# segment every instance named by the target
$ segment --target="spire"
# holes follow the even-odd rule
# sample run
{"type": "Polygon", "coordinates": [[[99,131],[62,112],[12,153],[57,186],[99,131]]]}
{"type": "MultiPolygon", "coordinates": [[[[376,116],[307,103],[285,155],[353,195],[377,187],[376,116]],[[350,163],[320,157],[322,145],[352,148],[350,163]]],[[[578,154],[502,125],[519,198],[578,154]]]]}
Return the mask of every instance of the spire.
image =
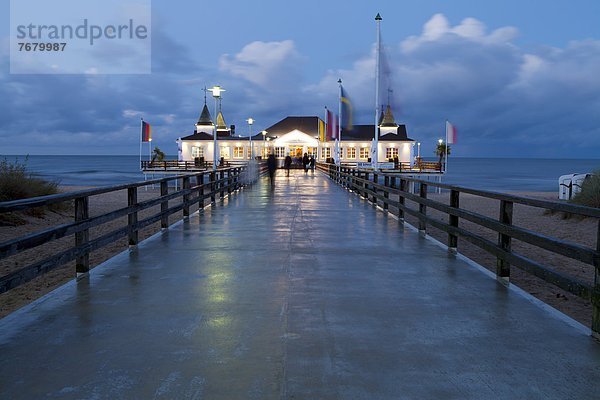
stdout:
{"type": "Polygon", "coordinates": [[[206,104],[205,102],[200,117],[196,125],[211,125],[213,124],[210,113],[206,104]]]}
{"type": "Polygon", "coordinates": [[[391,109],[390,105],[388,105],[381,121],[380,126],[385,127],[398,127],[398,124],[395,123],[395,120],[393,115],[391,109]]]}
{"type": "Polygon", "coordinates": [[[217,130],[227,130],[227,126],[224,119],[223,115],[221,111],[219,111],[216,121],[217,121],[217,130]]]}

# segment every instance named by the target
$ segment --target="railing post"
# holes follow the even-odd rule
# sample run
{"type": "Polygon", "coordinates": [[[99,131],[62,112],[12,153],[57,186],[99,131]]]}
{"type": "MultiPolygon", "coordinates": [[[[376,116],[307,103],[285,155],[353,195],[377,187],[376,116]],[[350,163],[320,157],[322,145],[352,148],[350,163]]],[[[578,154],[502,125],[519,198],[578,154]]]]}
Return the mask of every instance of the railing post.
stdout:
{"type": "MultiPolygon", "coordinates": [[[[163,196],[167,196],[168,194],[168,181],[164,180],[166,181],[161,181],[160,186],[160,193],[161,197],[163,196]]],[[[161,229],[167,229],[168,227],[168,215],[165,214],[161,216],[161,229]]],[[[166,213],[168,210],[168,201],[165,201],[161,202],[161,213],[166,213]]]]}
{"type": "MultiPolygon", "coordinates": [[[[458,209],[460,204],[459,200],[460,192],[456,190],[451,190],[450,195],[450,207],[458,209]]],[[[458,240],[458,236],[452,233],[448,233],[448,246],[449,250],[454,252],[457,251],[458,240]]],[[[452,227],[457,227],[458,229],[459,224],[459,220],[458,216],[449,215],[449,225],[452,227]]]]}
{"type": "Polygon", "coordinates": [[[185,176],[182,180],[183,180],[182,185],[182,190],[184,191],[183,200],[183,216],[184,218],[188,218],[190,214],[190,197],[191,197],[189,193],[185,193],[185,191],[190,190],[191,187],[190,182],[190,178],[189,176],[185,176]]]}
{"type": "Polygon", "coordinates": [[[204,208],[204,178],[205,174],[201,172],[201,174],[197,176],[197,180],[199,187],[199,208],[204,208]]]}
{"type": "MultiPolygon", "coordinates": [[[[83,221],[89,218],[89,197],[81,197],[75,199],[75,222],[83,221]]],[[[85,273],[89,272],[89,252],[86,251],[84,254],[76,258],[76,274],[85,273]]],[[[75,234],[75,246],[78,247],[87,244],[89,240],[89,230],[87,229],[75,234]]]]}
{"type": "MultiPolygon", "coordinates": [[[[138,231],[136,227],[138,220],[138,211],[128,213],[128,224],[129,230],[128,237],[130,246],[134,246],[138,244],[138,231]]],[[[128,207],[134,207],[138,205],[137,196],[137,187],[131,187],[127,189],[128,193],[128,207]]]]}
{"type": "Polygon", "coordinates": [[[377,190],[377,186],[376,188],[375,184],[378,184],[378,174],[374,172],[373,175],[373,185],[371,185],[371,188],[374,193],[372,197],[372,202],[376,207],[377,203],[377,199],[376,195],[378,191],[377,190]]]}
{"type": "Polygon", "coordinates": [[[363,181],[361,183],[361,195],[363,198],[367,197],[367,193],[366,191],[367,187],[367,183],[366,182],[368,179],[368,172],[362,172],[361,171],[360,176],[363,181]]]}
{"type": "MultiPolygon", "coordinates": [[[[500,209],[499,221],[505,224],[512,225],[513,213],[513,202],[501,200],[500,209]]],[[[497,278],[508,281],[510,278],[510,265],[507,261],[497,258],[496,274],[497,278]]],[[[498,235],[498,244],[501,249],[510,253],[511,251],[511,237],[500,232],[498,235]]]]}
{"type": "Polygon", "coordinates": [[[400,184],[399,189],[401,193],[399,194],[398,203],[399,201],[398,215],[399,221],[404,222],[404,211],[401,207],[405,205],[405,198],[402,193],[402,192],[406,191],[406,180],[401,178],[400,179],[400,184]]]}
{"type": "Polygon", "coordinates": [[[224,183],[225,175],[225,171],[223,170],[220,171],[219,182],[220,180],[219,186],[221,190],[220,191],[220,200],[223,200],[224,198],[224,193],[225,185],[224,187],[225,181],[224,183]]]}
{"type": "Polygon", "coordinates": [[[594,285],[592,293],[592,336],[596,338],[596,339],[600,339],[600,218],[598,221],[596,245],[596,256],[594,259],[594,266],[595,270],[594,281],[594,285]]]}
{"type": "MultiPolygon", "coordinates": [[[[427,198],[427,189],[428,185],[421,182],[419,186],[420,186],[420,196],[423,200],[427,198]]],[[[426,227],[427,225],[425,220],[420,218],[419,219],[419,232],[423,234],[426,234],[426,227]]],[[[419,212],[422,216],[426,216],[427,214],[427,206],[424,204],[419,203],[419,212]]]]}
{"type": "Polygon", "coordinates": [[[238,167],[234,169],[234,173],[233,177],[234,183],[234,190],[238,190],[240,187],[239,183],[239,179],[241,168],[242,167],[238,167]]]}
{"type": "Polygon", "coordinates": [[[388,187],[389,189],[390,181],[390,177],[387,175],[385,175],[384,180],[384,186],[386,187],[386,190],[384,190],[384,196],[383,209],[387,212],[389,208],[389,204],[388,202],[389,196],[389,192],[387,189],[388,187]]]}
{"type": "Polygon", "coordinates": [[[216,188],[217,190],[216,183],[216,172],[212,171],[209,176],[210,184],[210,190],[211,203],[215,203],[216,201],[216,188]]]}

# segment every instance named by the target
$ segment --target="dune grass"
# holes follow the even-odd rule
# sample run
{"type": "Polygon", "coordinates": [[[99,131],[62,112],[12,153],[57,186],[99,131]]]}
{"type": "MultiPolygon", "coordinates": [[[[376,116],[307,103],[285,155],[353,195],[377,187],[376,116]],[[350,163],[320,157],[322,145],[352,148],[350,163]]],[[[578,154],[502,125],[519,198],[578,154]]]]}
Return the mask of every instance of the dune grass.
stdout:
{"type": "MultiPolygon", "coordinates": [[[[59,193],[58,187],[59,183],[55,181],[48,181],[35,176],[27,168],[27,157],[23,163],[18,160],[11,162],[6,159],[0,161],[0,202],[16,200],[59,193]]],[[[14,225],[25,223],[25,220],[17,213],[8,213],[6,214],[0,214],[0,223],[14,225]]],[[[25,214],[39,217],[43,216],[47,208],[37,208],[26,211],[25,214]]],[[[50,207],[54,210],[62,207],[50,207]]]]}
{"type": "Polygon", "coordinates": [[[581,188],[581,192],[577,193],[572,199],[571,202],[575,204],[582,205],[590,207],[600,208],[600,170],[595,170],[592,176],[586,179],[583,183],[581,188]]]}

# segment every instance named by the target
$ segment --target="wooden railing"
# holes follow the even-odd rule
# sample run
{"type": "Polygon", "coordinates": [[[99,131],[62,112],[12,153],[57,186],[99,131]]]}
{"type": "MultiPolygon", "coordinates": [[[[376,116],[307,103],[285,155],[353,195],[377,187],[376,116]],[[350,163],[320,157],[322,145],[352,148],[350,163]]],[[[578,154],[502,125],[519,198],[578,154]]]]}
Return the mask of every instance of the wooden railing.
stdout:
{"type": "Polygon", "coordinates": [[[417,218],[419,231],[425,234],[429,225],[447,233],[447,245],[450,250],[456,251],[460,237],[496,257],[496,276],[503,281],[509,281],[511,265],[520,269],[583,299],[592,302],[592,334],[600,339],[600,209],[558,202],[461,187],[379,172],[360,170],[328,164],[318,164],[318,168],[329,175],[332,180],[388,211],[392,206],[396,209],[399,220],[403,221],[406,214],[417,218]],[[541,233],[513,225],[513,204],[535,207],[553,212],[560,212],[595,219],[597,227],[596,247],[592,248],[576,243],[551,237],[541,233]],[[511,245],[513,239],[592,266],[594,270],[594,283],[590,285],[569,276],[564,275],[521,254],[516,253],[511,245]],[[473,195],[500,201],[498,220],[460,207],[460,193],[473,195]],[[460,218],[495,232],[498,238],[497,243],[459,226],[460,218]],[[449,191],[449,205],[428,198],[429,186],[449,191]],[[428,216],[429,207],[447,215],[447,222],[428,216]],[[418,210],[407,206],[406,199],[418,204],[418,210]],[[409,185],[418,190],[418,194],[409,192],[409,185]],[[392,200],[389,195],[396,195],[398,200],[392,200]]]}
{"type": "MultiPolygon", "coordinates": [[[[175,160],[153,161],[144,160],[140,162],[142,170],[147,171],[173,171],[171,170],[180,171],[197,171],[212,168],[212,161],[181,161],[175,160]]],[[[247,165],[248,160],[243,160],[225,160],[218,168],[227,168],[247,165]]]]}
{"type": "MultiPolygon", "coordinates": [[[[205,199],[215,202],[217,197],[224,198],[225,193],[229,194],[252,181],[252,177],[246,175],[247,167],[235,167],[213,171],[189,174],[128,184],[110,186],[21,200],[0,203],[0,214],[19,211],[25,211],[73,201],[74,221],[13,239],[0,244],[0,260],[47,243],[70,236],[74,236],[74,246],[60,252],[50,257],[19,269],[0,278],[0,293],[8,291],[56,268],[72,260],[76,260],[75,273],[87,273],[90,268],[89,256],[91,252],[110,244],[121,238],[127,237],[130,247],[139,244],[138,232],[143,228],[160,221],[161,228],[167,228],[169,224],[169,216],[180,211],[184,218],[189,217],[191,206],[204,207],[205,199]],[[127,190],[127,206],[101,215],[90,217],[89,199],[95,195],[127,190]],[[94,239],[90,239],[90,229],[125,216],[128,216],[126,225],[94,239]],[[138,188],[160,186],[160,197],[138,202],[138,188]],[[139,212],[160,205],[160,211],[139,220],[139,212]],[[169,202],[177,199],[180,203],[170,206],[169,202]],[[169,192],[172,186],[179,187],[175,191],[169,192]]],[[[262,174],[266,169],[261,163],[258,167],[258,172],[262,174]]]]}
{"type": "MultiPolygon", "coordinates": [[[[394,170],[396,172],[419,173],[434,173],[438,174],[443,172],[443,163],[426,161],[421,160],[417,160],[412,166],[410,162],[401,162],[395,163],[394,170]]],[[[355,168],[357,167],[357,162],[352,162],[342,161],[341,164],[346,167],[355,168]]]]}

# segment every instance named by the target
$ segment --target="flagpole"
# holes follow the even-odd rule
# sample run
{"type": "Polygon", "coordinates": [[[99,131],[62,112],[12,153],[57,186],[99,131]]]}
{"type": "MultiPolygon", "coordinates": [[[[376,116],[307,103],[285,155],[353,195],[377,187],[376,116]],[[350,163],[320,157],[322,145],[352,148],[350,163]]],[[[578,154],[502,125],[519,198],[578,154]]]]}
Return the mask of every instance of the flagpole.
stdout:
{"type": "Polygon", "coordinates": [[[339,102],[338,113],[339,111],[338,120],[338,131],[336,141],[337,143],[339,140],[339,144],[336,147],[338,165],[342,166],[341,165],[341,161],[340,146],[341,142],[342,122],[342,82],[341,77],[339,80],[338,78],[339,90],[339,102]]]}
{"type": "Polygon", "coordinates": [[[323,134],[323,139],[321,143],[321,147],[320,152],[321,157],[320,161],[325,163],[325,160],[323,156],[325,145],[326,140],[327,142],[328,122],[328,110],[327,106],[324,107],[325,111],[324,112],[325,130],[323,134]]]}
{"type": "Polygon", "coordinates": [[[141,161],[142,163],[142,150],[143,132],[143,118],[141,118],[140,121],[140,139],[139,152],[140,170],[142,170],[141,161]]]}
{"type": "Polygon", "coordinates": [[[448,142],[449,144],[448,137],[448,132],[449,122],[447,118],[446,120],[446,124],[445,126],[446,130],[446,134],[445,153],[445,160],[444,173],[447,173],[448,167],[448,142]]]}
{"type": "Polygon", "coordinates": [[[376,22],[376,66],[375,99],[375,113],[374,136],[374,145],[375,149],[372,153],[374,157],[374,160],[372,160],[373,168],[377,171],[378,155],[378,143],[379,129],[378,125],[379,121],[379,97],[380,75],[380,23],[382,19],[379,12],[375,18],[376,22]]]}

